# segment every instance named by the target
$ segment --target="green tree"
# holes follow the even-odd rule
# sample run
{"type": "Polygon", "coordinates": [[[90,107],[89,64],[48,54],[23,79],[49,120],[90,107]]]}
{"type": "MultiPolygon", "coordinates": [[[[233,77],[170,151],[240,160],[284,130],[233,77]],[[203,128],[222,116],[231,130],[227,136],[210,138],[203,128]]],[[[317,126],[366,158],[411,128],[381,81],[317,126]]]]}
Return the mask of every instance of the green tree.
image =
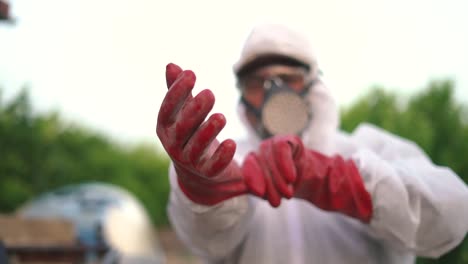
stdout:
{"type": "Polygon", "coordinates": [[[57,113],[39,114],[33,114],[26,89],[8,102],[3,102],[0,96],[0,212],[11,212],[24,202],[43,192],[65,185],[84,182],[97,181],[111,183],[121,186],[133,193],[144,205],[155,223],[159,225],[168,223],[165,208],[168,199],[169,185],[167,176],[168,160],[166,154],[146,145],[131,146],[122,146],[95,132],[62,121],[57,113]]]}

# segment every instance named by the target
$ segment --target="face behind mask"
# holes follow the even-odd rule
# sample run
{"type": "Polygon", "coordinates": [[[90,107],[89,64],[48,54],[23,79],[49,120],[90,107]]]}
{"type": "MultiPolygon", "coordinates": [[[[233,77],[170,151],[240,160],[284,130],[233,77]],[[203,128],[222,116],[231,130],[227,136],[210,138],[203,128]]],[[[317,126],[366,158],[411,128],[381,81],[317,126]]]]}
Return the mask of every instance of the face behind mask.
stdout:
{"type": "Polygon", "coordinates": [[[257,120],[256,124],[254,127],[261,137],[265,138],[276,135],[295,134],[300,135],[308,125],[312,118],[309,105],[305,97],[314,81],[308,82],[299,92],[291,88],[279,78],[273,77],[264,81],[264,99],[260,106],[256,107],[243,96],[241,98],[242,103],[246,106],[247,110],[254,114],[257,120]]]}

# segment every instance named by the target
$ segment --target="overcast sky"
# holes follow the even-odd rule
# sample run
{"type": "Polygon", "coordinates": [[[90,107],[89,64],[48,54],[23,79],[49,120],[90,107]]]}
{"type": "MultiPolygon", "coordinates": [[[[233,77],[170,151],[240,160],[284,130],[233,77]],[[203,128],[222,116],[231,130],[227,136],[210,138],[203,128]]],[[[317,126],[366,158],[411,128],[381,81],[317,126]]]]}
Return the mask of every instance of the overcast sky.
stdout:
{"type": "Polygon", "coordinates": [[[36,111],[59,110],[67,120],[81,123],[123,142],[159,142],[154,131],[158,109],[166,91],[164,73],[166,63],[173,62],[195,71],[198,77],[196,89],[211,88],[217,98],[214,111],[225,113],[229,123],[220,138],[243,135],[235,110],[237,95],[231,68],[240,51],[241,45],[251,27],[257,23],[267,22],[284,23],[306,32],[310,38],[327,81],[341,106],[348,104],[367,91],[372,85],[379,84],[409,96],[423,87],[433,78],[451,78],[456,81],[458,98],[468,103],[468,0],[411,1],[402,0],[384,1],[369,0],[353,1],[284,1],[234,1],[78,0],[11,0],[13,15],[18,21],[15,27],[0,25],[0,85],[6,88],[6,97],[10,97],[27,83],[36,111]]]}

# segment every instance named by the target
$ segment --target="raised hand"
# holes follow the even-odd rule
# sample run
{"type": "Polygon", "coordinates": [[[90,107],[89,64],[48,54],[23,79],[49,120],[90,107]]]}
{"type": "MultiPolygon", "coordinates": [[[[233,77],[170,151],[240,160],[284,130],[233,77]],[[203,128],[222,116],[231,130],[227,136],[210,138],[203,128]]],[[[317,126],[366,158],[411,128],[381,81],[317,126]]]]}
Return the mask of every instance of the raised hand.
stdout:
{"type": "Polygon", "coordinates": [[[214,104],[215,100],[213,93],[207,89],[202,91],[193,98],[192,91],[194,87],[196,78],[194,73],[188,70],[184,71],[178,66],[174,64],[168,64],[166,68],[166,79],[168,91],[163,101],[159,112],[156,131],[162,144],[172,160],[177,173],[179,186],[189,199],[199,204],[212,205],[241,194],[248,193],[239,165],[232,160],[237,146],[233,140],[228,139],[220,143],[216,137],[226,124],[225,116],[219,113],[213,114],[205,121],[214,104]]]}
{"type": "Polygon", "coordinates": [[[294,153],[289,143],[281,138],[277,137],[272,138],[261,142],[260,148],[257,153],[253,152],[249,153],[245,159],[243,164],[242,171],[246,179],[256,179],[255,183],[247,181],[249,188],[257,190],[256,194],[265,199],[274,207],[279,207],[282,197],[291,198],[293,194],[293,184],[297,176],[296,166],[293,159],[294,153]]]}

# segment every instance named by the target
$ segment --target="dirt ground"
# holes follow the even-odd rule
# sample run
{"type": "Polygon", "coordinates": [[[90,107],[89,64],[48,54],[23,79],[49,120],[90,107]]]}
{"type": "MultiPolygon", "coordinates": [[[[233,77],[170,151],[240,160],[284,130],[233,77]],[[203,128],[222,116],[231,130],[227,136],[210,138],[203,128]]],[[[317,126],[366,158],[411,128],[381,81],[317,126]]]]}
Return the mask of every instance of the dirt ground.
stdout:
{"type": "Polygon", "coordinates": [[[178,239],[175,234],[171,228],[167,227],[168,228],[159,228],[158,233],[159,240],[164,251],[166,255],[167,264],[202,264],[202,262],[195,256],[190,253],[178,239]]]}

